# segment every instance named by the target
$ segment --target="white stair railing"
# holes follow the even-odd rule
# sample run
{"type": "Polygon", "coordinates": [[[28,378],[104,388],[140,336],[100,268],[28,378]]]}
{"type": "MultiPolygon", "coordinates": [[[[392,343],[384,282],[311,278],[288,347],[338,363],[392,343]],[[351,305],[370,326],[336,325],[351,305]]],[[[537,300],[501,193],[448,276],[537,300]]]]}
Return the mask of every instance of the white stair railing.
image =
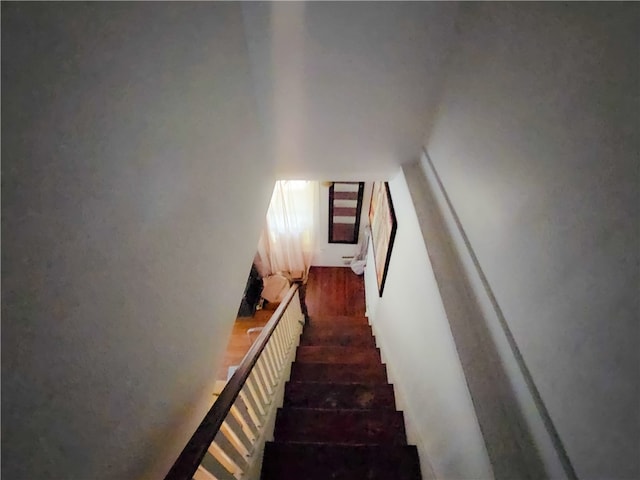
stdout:
{"type": "Polygon", "coordinates": [[[300,300],[300,290],[298,284],[294,284],[256,340],[208,413],[166,476],[164,480],[249,480],[259,476],[265,441],[272,435],[276,408],[282,400],[284,381],[288,378],[305,317],[300,300]]]}

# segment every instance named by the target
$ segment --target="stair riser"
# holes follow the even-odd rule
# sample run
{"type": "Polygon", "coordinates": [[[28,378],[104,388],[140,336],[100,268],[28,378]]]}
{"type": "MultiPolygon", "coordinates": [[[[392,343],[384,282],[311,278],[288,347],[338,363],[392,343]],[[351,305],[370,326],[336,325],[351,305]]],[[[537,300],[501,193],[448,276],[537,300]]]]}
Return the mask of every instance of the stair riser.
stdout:
{"type": "Polygon", "coordinates": [[[324,323],[314,322],[306,325],[304,329],[303,336],[308,335],[323,335],[335,333],[354,335],[360,335],[371,336],[373,335],[371,327],[368,325],[338,325],[325,322],[324,323]]]}
{"type": "Polygon", "coordinates": [[[274,435],[275,441],[294,442],[329,443],[367,445],[389,444],[394,445],[406,445],[406,437],[402,413],[396,411],[374,410],[367,411],[323,410],[288,408],[278,409],[274,435]]]}
{"type": "Polygon", "coordinates": [[[420,480],[420,469],[417,451],[414,446],[406,446],[396,447],[387,445],[383,446],[341,446],[309,444],[293,444],[268,442],[265,447],[262,475],[262,480],[370,480],[389,480],[393,479],[410,480],[420,480]]]}
{"type": "Polygon", "coordinates": [[[421,480],[417,448],[407,445],[403,414],[395,410],[394,388],[387,383],[387,375],[366,317],[332,317],[314,318],[305,326],[292,368],[289,382],[285,386],[284,405],[277,411],[274,434],[275,441],[266,443],[261,480],[421,480]]]}
{"type": "Polygon", "coordinates": [[[325,332],[317,331],[309,333],[304,333],[301,338],[301,345],[331,346],[358,347],[376,347],[375,339],[371,334],[356,332],[337,332],[329,331],[325,332]]]}
{"type": "Polygon", "coordinates": [[[299,382],[348,383],[379,384],[388,384],[385,366],[383,364],[371,365],[346,365],[332,364],[310,363],[299,363],[295,362],[292,366],[290,380],[299,382]]]}
{"type": "Polygon", "coordinates": [[[295,383],[289,382],[285,387],[284,407],[322,408],[329,409],[395,409],[395,402],[393,389],[392,385],[345,385],[325,383],[295,383]]]}
{"type": "Polygon", "coordinates": [[[301,363],[329,363],[352,364],[381,364],[381,359],[380,354],[378,349],[369,347],[351,347],[329,346],[301,346],[297,349],[295,361],[301,363]]]}
{"type": "Polygon", "coordinates": [[[363,337],[355,338],[342,336],[341,337],[306,339],[301,339],[300,344],[302,346],[332,346],[355,347],[367,347],[376,348],[376,344],[373,337],[363,337]]]}
{"type": "Polygon", "coordinates": [[[353,325],[367,326],[369,325],[367,317],[363,317],[341,316],[337,315],[331,316],[324,315],[326,316],[312,316],[309,323],[315,326],[329,325],[333,328],[337,326],[346,325],[346,326],[353,325]]]}

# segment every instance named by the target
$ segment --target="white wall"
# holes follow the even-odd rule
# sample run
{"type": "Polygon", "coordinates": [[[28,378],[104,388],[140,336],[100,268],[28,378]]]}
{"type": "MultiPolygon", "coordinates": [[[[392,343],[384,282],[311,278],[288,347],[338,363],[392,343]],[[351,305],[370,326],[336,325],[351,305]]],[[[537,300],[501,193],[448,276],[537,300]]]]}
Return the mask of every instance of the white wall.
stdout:
{"type": "Polygon", "coordinates": [[[273,166],[261,153],[240,4],[24,4],[2,6],[2,177],[2,478],[109,479],[162,478],[201,420],[210,398],[209,387],[235,317],[273,186],[273,166]]]}
{"type": "MultiPolygon", "coordinates": [[[[356,255],[359,249],[358,245],[330,243],[328,241],[329,203],[329,186],[321,182],[319,190],[319,200],[318,209],[319,213],[317,234],[316,241],[316,253],[312,261],[313,266],[344,267],[348,267],[352,259],[346,257],[352,257],[356,255]]],[[[372,182],[365,182],[363,194],[363,202],[359,230],[358,242],[361,242],[364,237],[365,231],[368,224],[368,213],[371,195],[372,186],[372,182]]]]}
{"type": "Polygon", "coordinates": [[[452,59],[443,102],[427,147],[468,238],[580,479],[627,479],[640,477],[637,449],[640,442],[638,315],[639,176],[638,167],[640,103],[638,93],[640,67],[638,57],[640,9],[637,4],[544,4],[486,3],[465,5],[457,24],[461,38],[452,59]]]}
{"type": "Polygon", "coordinates": [[[404,410],[409,440],[418,446],[424,478],[492,479],[492,471],[443,305],[404,175],[401,171],[389,183],[392,198],[397,218],[398,226],[383,296],[379,299],[371,247],[365,277],[367,312],[396,392],[398,407],[404,410]]]}

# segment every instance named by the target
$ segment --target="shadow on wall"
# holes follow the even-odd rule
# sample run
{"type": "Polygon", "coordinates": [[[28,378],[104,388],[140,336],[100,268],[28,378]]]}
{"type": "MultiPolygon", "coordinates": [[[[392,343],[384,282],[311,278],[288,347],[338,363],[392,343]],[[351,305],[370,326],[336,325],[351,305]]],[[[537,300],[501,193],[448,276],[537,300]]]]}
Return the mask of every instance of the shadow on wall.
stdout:
{"type": "MultiPolygon", "coordinates": [[[[403,168],[416,210],[442,300],[476,413],[496,479],[509,479],[518,478],[535,480],[549,476],[520,406],[507,372],[501,360],[482,308],[449,233],[444,219],[419,162],[403,168]]],[[[567,459],[568,468],[564,470],[569,478],[576,478],[567,459]]]]}

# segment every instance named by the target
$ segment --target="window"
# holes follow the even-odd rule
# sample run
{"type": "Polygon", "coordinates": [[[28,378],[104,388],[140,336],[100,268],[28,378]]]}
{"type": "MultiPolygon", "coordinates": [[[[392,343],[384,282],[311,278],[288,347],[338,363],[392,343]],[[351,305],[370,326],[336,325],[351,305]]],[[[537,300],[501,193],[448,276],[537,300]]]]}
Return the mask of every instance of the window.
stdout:
{"type": "Polygon", "coordinates": [[[364,182],[333,182],[329,189],[329,234],[328,243],[335,243],[354,244],[358,243],[358,237],[359,231],[364,189],[364,182]]]}
{"type": "Polygon", "coordinates": [[[317,193],[316,182],[306,181],[278,181],[275,186],[270,205],[267,218],[270,232],[275,240],[279,235],[299,235],[314,229],[316,197],[317,193]]]}

